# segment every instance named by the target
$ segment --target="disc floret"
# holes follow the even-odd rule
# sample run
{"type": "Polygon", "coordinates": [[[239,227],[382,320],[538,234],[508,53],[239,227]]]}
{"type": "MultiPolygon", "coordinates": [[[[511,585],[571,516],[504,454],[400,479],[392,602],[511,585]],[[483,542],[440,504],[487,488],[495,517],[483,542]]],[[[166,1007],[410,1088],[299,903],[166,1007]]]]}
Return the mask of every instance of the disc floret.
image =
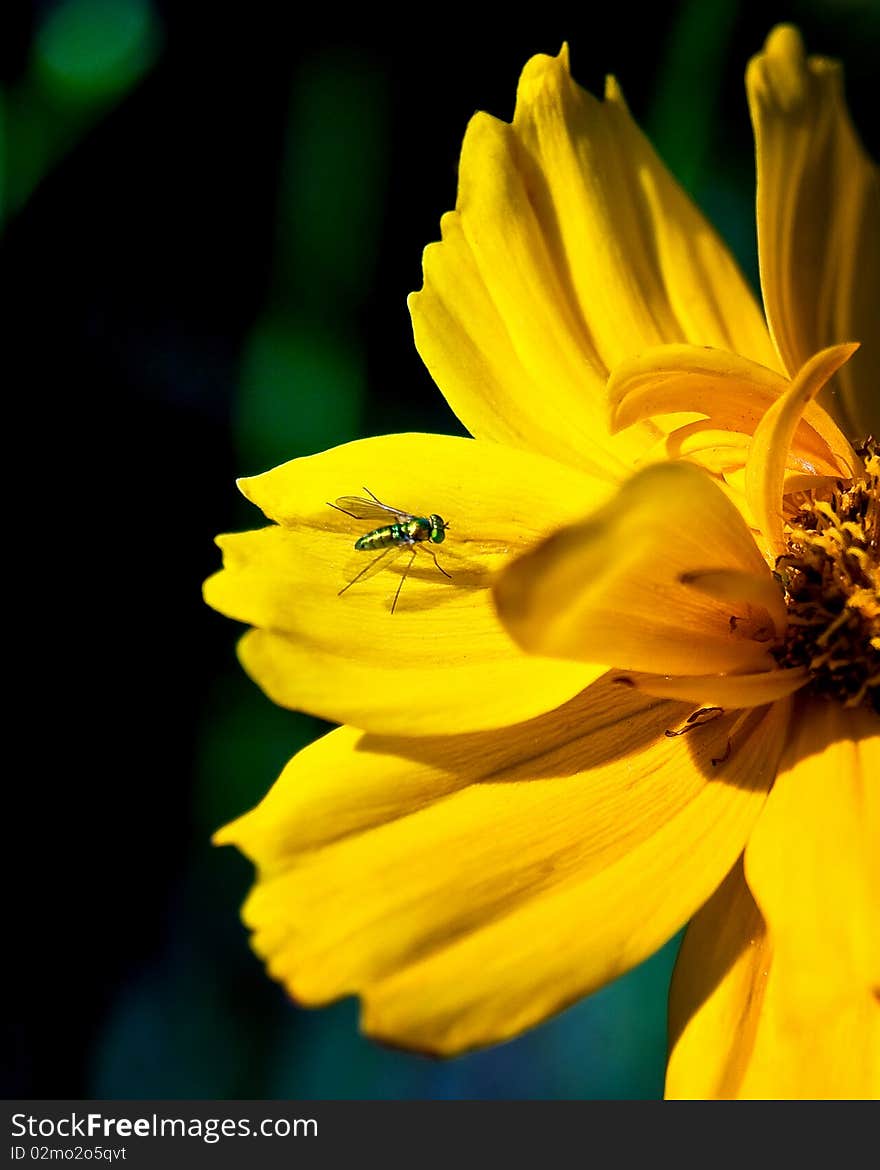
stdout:
{"type": "Polygon", "coordinates": [[[786,636],[776,655],[783,666],[809,668],[812,692],[840,702],[846,707],[867,706],[880,711],[880,488],[880,446],[870,438],[861,449],[866,473],[857,479],[837,483],[829,498],[812,500],[794,515],[787,526],[787,551],[776,561],[776,573],[784,589],[789,615],[786,636]]]}

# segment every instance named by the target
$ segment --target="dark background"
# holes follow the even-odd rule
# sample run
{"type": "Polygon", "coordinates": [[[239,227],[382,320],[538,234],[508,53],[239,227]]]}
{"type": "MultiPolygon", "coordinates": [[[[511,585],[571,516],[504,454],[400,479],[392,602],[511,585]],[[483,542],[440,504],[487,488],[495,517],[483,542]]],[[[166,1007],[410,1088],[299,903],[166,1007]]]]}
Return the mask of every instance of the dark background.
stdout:
{"type": "Polygon", "coordinates": [[[260,799],[289,755],[324,729],[318,721],[274,708],[239,671],[233,649],[241,629],[203,606],[199,584],[220,565],[213,534],[261,523],[239,497],[233,479],[362,435],[412,429],[461,432],[413,347],[405,296],[421,283],[420,256],[454,199],[458,152],[467,120],[477,107],[509,119],[519,71],[529,56],[570,41],[575,78],[596,92],[614,71],[637,117],[754,276],[753,151],[741,76],[776,20],[794,19],[812,49],[845,60],[851,108],[876,158],[875,98],[880,4],[823,2],[536,5],[530,16],[419,4],[401,24],[374,7],[324,5],[285,21],[273,7],[72,0],[3,7],[3,272],[7,301],[4,353],[8,616],[5,856],[7,860],[5,1097],[656,1097],[662,1093],[666,992],[675,943],[634,973],[517,1042],[446,1064],[388,1051],[358,1037],[354,1003],[308,1013],[293,1007],[251,956],[237,916],[251,868],[234,851],[211,849],[210,832],[260,799]]]}

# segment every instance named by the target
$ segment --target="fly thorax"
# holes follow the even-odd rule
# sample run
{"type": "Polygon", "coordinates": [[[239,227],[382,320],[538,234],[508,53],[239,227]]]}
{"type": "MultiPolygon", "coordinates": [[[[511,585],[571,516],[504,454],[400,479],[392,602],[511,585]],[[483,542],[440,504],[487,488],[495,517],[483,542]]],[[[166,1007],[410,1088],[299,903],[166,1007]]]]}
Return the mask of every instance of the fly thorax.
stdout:
{"type": "Polygon", "coordinates": [[[880,488],[880,447],[870,438],[861,449],[865,470],[863,477],[839,484],[827,499],[817,499],[797,513],[787,526],[787,551],[777,559],[776,573],[784,589],[788,612],[788,624],[783,644],[775,652],[782,666],[808,668],[813,692],[851,707],[864,705],[880,711],[880,488]]]}

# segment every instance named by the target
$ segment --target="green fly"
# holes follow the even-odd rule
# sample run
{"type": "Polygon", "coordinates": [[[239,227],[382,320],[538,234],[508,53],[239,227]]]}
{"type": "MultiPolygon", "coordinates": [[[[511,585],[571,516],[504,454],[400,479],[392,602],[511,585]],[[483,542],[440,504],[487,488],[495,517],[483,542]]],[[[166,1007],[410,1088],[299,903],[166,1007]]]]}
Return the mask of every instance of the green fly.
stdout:
{"type": "Polygon", "coordinates": [[[371,577],[406,550],[410,550],[410,558],[401,576],[391,607],[393,614],[403,585],[420,546],[431,555],[438,570],[451,580],[451,575],[441,567],[433,550],[425,547],[426,543],[438,544],[443,542],[449,524],[435,513],[427,517],[417,516],[382,503],[369,489],[364,487],[369,499],[355,496],[343,496],[328,505],[356,520],[371,522],[378,525],[357,539],[353,545],[356,550],[369,552],[380,550],[373,560],[339,591],[339,597],[358,581],[371,577]]]}

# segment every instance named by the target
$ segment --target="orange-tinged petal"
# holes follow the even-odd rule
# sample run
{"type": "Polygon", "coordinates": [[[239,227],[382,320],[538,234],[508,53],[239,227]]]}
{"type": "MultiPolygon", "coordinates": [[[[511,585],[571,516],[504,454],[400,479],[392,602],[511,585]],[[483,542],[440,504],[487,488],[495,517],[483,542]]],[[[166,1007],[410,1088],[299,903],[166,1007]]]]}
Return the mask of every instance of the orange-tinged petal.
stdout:
{"type": "Polygon", "coordinates": [[[718,428],[706,418],[685,425],[678,426],[663,437],[645,456],[643,462],[647,463],[683,459],[695,462],[715,475],[744,466],[751,435],[733,430],[718,428]]]}
{"type": "MultiPolygon", "coordinates": [[[[612,431],[628,427],[641,420],[679,412],[705,413],[715,427],[733,433],[732,442],[739,446],[741,434],[753,434],[765,415],[789,389],[789,381],[776,372],[737,354],[707,347],[669,345],[651,348],[617,365],[607,382],[612,431]]],[[[811,473],[851,474],[859,464],[850,444],[825,410],[807,399],[789,447],[799,466],[811,473]]],[[[662,440],[669,456],[675,457],[674,445],[680,430],[683,447],[678,457],[687,456],[687,440],[707,424],[691,423],[662,440]]]]}
{"type": "Polygon", "coordinates": [[[651,465],[632,477],[613,500],[589,519],[563,529],[511,564],[500,576],[494,590],[499,613],[516,640],[531,652],[607,663],[620,668],[664,674],[699,674],[758,671],[775,666],[767,648],[774,621],[765,608],[744,598],[723,601],[687,583],[691,577],[728,570],[771,581],[767,567],[739,513],[705,472],[684,463],[651,465]]]}
{"type": "Polygon", "coordinates": [[[446,1054],[507,1038],[637,963],[668,938],[711,892],[741,850],[771,783],[787,714],[783,703],[754,714],[739,749],[719,769],[710,763],[724,743],[731,717],[701,729],[686,742],[664,736],[688,709],[619,687],[609,677],[554,712],[504,731],[418,739],[362,736],[343,728],[299,753],[262,806],[222,831],[217,841],[238,843],[258,864],[261,877],[244,910],[256,950],[297,999],[317,1004],[355,991],[364,998],[366,1030],[395,1043],[446,1054]]]}
{"type": "Polygon", "coordinates": [[[750,510],[771,550],[778,556],[786,549],[783,534],[783,490],[789,451],[805,408],[840,367],[848,360],[858,347],[856,343],[836,345],[821,351],[806,362],[784,395],[770,407],[754,433],[745,470],[746,494],[750,510]]]}
{"type": "Polygon", "coordinates": [[[728,430],[751,432],[764,412],[786,389],[787,383],[783,375],[739,354],[712,347],[679,344],[646,347],[618,363],[611,372],[607,385],[612,430],[616,431],[653,416],[683,411],[694,411],[716,418],[728,430]]]}
{"type": "Polygon", "coordinates": [[[863,708],[848,711],[829,703],[813,701],[803,707],[794,723],[777,782],[748,844],[745,859],[746,878],[767,925],[774,955],[765,1011],[740,1093],[744,1096],[862,1097],[880,1095],[880,774],[880,718],[863,708]]]}
{"type": "Polygon", "coordinates": [[[470,123],[462,150],[456,211],[442,219],[443,241],[425,249],[423,290],[409,298],[417,345],[428,367],[459,417],[474,435],[514,443],[619,478],[657,434],[647,424],[612,439],[605,424],[603,388],[610,368],[649,345],[679,341],[730,347],[772,366],[777,360],[758,307],[725,247],[663,166],[630,117],[616,83],[610,80],[603,103],[572,82],[566,48],[556,57],[536,56],[523,69],[512,125],[478,113],[470,123]]]}
{"type": "Polygon", "coordinates": [[[858,142],[846,107],[839,63],[819,57],[806,57],[800,36],[792,26],[781,25],[770,34],[764,48],[748,65],[746,81],[757,149],[758,188],[757,207],[760,269],[764,301],[775,342],[787,370],[793,375],[816,349],[853,338],[864,343],[860,353],[822,398],[851,436],[880,430],[880,336],[877,329],[877,306],[880,302],[880,173],[858,142]]]}
{"type": "Polygon", "coordinates": [[[583,668],[528,657],[510,640],[494,613],[488,583],[508,557],[541,539],[561,517],[569,521],[608,496],[608,486],[545,458],[495,444],[431,435],[399,435],[360,441],[290,463],[240,484],[243,490],[278,526],[222,537],[226,568],[205,583],[206,600],[226,615],[259,628],[244,637],[239,651],[246,669],[277,703],[370,730],[413,734],[502,726],[559,705],[601,673],[601,667],[583,668]],[[429,554],[419,549],[393,614],[389,608],[410,555],[406,550],[392,564],[337,596],[374,554],[354,550],[354,540],[375,524],[352,519],[326,504],[341,495],[362,495],[364,486],[392,506],[423,515],[438,512],[451,525],[443,544],[431,547],[451,580],[438,571],[429,554]]]}
{"type": "Polygon", "coordinates": [[[740,858],[726,879],[693,919],[686,932],[675,966],[669,995],[669,1023],[670,1045],[665,1094],[668,1099],[735,1099],[751,1056],[755,1035],[758,1029],[772,953],[763,920],[744,879],[740,858]]]}

